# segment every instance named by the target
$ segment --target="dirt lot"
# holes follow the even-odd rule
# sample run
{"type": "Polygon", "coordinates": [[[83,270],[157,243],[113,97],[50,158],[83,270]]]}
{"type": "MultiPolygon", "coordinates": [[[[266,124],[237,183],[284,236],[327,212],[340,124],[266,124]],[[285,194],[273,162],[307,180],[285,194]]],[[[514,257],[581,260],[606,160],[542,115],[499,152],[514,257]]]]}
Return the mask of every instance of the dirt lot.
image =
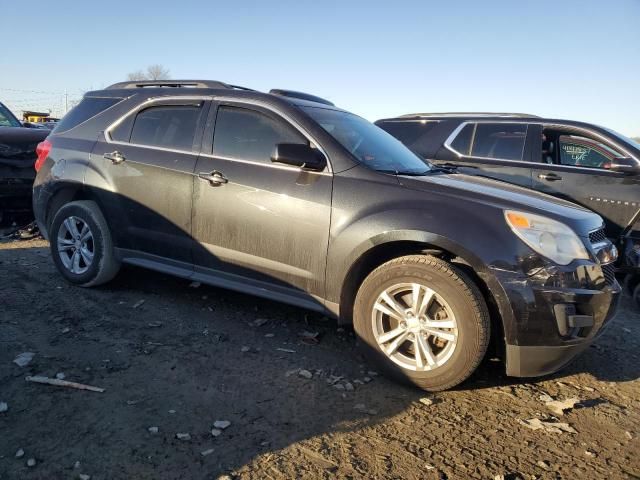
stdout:
{"type": "Polygon", "coordinates": [[[421,392],[394,384],[370,371],[354,348],[353,333],[316,314],[247,296],[135,269],[125,269],[110,286],[88,290],[68,286],[54,270],[45,241],[0,243],[0,399],[9,409],[0,414],[0,479],[63,479],[90,475],[92,479],[208,479],[226,475],[236,478],[500,478],[640,478],[640,448],[640,317],[626,298],[618,318],[595,346],[559,375],[529,382],[505,378],[498,363],[489,361],[459,389],[426,397],[421,392]],[[104,394],[25,382],[26,375],[56,376],[60,372],[69,380],[106,388],[104,394]],[[580,402],[562,415],[550,411],[545,394],[560,400],[576,397],[580,402]],[[554,416],[568,427],[534,430],[521,423],[533,419],[547,420],[554,416]],[[25,368],[12,362],[22,352],[36,353],[25,368]],[[231,426],[211,434],[216,420],[229,420],[231,426]],[[317,344],[306,337],[317,332],[317,344]],[[188,439],[175,438],[178,433],[190,434],[188,439]],[[25,456],[15,458],[21,448],[25,456]]]}

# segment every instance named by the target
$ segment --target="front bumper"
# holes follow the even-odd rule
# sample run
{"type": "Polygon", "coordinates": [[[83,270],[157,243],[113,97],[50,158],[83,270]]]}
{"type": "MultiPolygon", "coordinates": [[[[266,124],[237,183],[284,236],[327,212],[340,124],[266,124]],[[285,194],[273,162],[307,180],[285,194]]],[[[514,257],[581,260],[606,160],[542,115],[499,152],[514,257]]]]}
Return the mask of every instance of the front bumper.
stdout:
{"type": "Polygon", "coordinates": [[[615,315],[621,292],[621,288],[614,276],[609,274],[607,268],[593,263],[586,263],[581,265],[570,267],[551,266],[542,268],[532,275],[501,270],[494,272],[508,300],[508,316],[502,311],[506,349],[506,372],[508,376],[533,377],[554,373],[566,365],[589,346],[603,331],[615,315]]]}

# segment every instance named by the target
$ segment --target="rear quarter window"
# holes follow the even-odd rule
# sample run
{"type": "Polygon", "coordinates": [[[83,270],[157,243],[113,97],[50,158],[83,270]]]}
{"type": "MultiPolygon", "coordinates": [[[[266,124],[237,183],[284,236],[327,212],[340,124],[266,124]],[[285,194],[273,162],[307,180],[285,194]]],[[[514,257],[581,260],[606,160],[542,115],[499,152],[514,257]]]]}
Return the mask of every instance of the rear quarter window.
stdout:
{"type": "Polygon", "coordinates": [[[103,111],[113,106],[122,100],[121,98],[101,97],[85,97],[75,107],[66,114],[56,126],[53,132],[58,133],[65,132],[94,117],[103,111]]]}
{"type": "Polygon", "coordinates": [[[475,127],[475,124],[466,124],[453,140],[450,145],[451,148],[457,152],[462,155],[469,155],[470,151],[471,143],[475,127]]]}

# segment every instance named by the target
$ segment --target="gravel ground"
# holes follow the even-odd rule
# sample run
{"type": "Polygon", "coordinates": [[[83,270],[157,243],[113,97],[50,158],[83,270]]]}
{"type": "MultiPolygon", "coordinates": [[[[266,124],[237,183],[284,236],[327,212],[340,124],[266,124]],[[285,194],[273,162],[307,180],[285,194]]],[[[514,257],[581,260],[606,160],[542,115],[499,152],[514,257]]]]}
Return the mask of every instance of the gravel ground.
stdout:
{"type": "Polygon", "coordinates": [[[111,284],[94,290],[68,286],[53,268],[46,241],[35,240],[0,243],[0,479],[105,479],[214,479],[226,474],[233,478],[405,478],[409,479],[498,478],[640,478],[639,314],[625,298],[619,315],[599,341],[568,368],[554,376],[527,382],[504,377],[500,362],[486,361],[472,378],[453,391],[429,395],[391,382],[372,372],[354,348],[354,333],[315,313],[142,270],[126,268],[111,284]],[[104,394],[27,382],[24,377],[37,374],[55,378],[60,373],[68,380],[105,388],[104,394]],[[574,408],[553,413],[548,401],[569,399],[574,408]],[[23,352],[36,353],[28,365],[21,367],[12,361],[23,352]]]}

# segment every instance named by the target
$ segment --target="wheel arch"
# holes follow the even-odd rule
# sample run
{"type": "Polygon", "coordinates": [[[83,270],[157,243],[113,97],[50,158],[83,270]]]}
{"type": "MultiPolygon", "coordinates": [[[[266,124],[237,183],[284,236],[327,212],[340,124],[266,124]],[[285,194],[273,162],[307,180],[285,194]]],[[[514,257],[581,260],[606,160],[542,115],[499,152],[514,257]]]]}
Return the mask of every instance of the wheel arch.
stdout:
{"type": "Polygon", "coordinates": [[[102,211],[98,196],[94,194],[91,190],[82,184],[74,182],[64,182],[57,185],[56,189],[51,195],[45,207],[45,224],[48,232],[56,212],[64,205],[74,201],[83,200],[90,200],[95,202],[102,211]]]}
{"type": "Polygon", "coordinates": [[[489,309],[491,319],[492,339],[490,348],[494,349],[494,353],[501,357],[504,347],[504,324],[512,315],[511,308],[503,288],[487,266],[474,254],[455,242],[435,234],[409,231],[402,234],[394,232],[393,238],[379,238],[356,255],[343,277],[339,294],[338,312],[338,321],[342,324],[351,324],[355,297],[359,286],[369,273],[382,264],[394,258],[401,256],[415,254],[429,254],[446,260],[464,272],[479,288],[489,309]]]}

